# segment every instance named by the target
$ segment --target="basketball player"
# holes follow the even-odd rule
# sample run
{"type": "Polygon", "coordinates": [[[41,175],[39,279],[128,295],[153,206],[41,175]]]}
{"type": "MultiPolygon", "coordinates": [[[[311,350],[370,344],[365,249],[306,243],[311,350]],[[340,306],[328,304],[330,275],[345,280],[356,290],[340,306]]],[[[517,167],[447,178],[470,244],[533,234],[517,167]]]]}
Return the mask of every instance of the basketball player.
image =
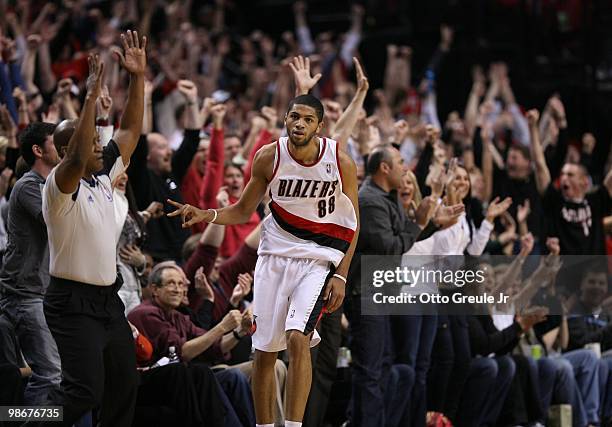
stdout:
{"type": "Polygon", "coordinates": [[[268,191],[271,198],[269,215],[264,219],[255,272],[254,306],[255,330],[252,341],[256,350],[253,389],[258,426],[272,426],[275,393],[274,366],[278,351],[288,349],[290,362],[287,384],[286,411],[286,427],[300,426],[311,385],[311,364],[309,348],[321,340],[314,328],[324,311],[331,313],[341,306],[345,293],[346,276],[356,244],[358,231],[358,210],[356,166],[350,157],[340,150],[336,141],[318,136],[323,124],[323,106],[317,98],[309,94],[298,96],[290,102],[285,121],[288,136],[261,148],[255,155],[251,178],[237,204],[225,208],[203,210],[169,200],[177,209],[168,216],[181,216],[185,228],[202,221],[227,225],[246,222],[268,191]]]}

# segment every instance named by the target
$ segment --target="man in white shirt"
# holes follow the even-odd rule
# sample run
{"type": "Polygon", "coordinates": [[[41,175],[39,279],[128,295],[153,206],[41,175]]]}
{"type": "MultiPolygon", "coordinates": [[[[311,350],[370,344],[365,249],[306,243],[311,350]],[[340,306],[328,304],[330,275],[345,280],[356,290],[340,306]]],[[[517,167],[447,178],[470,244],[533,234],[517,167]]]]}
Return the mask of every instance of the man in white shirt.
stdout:
{"type": "Polygon", "coordinates": [[[140,41],[136,32],[128,31],[121,36],[124,52],[117,55],[121,64],[130,74],[128,97],[119,128],[113,139],[103,149],[95,124],[96,100],[100,95],[104,72],[104,65],[96,54],[89,57],[89,76],[87,80],[87,95],[78,121],[63,121],[54,132],[54,144],[63,160],[49,174],[43,192],[43,213],[49,235],[50,265],[50,284],[44,299],[45,317],[58,347],[62,368],[62,395],[51,395],[51,403],[63,405],[63,426],[72,426],[83,414],[101,405],[100,420],[102,426],[131,426],[136,398],[137,378],[134,344],[131,330],[124,316],[124,307],[116,292],[123,281],[117,276],[114,203],[111,181],[125,169],[136,146],[141,129],[144,107],[144,74],[146,67],[145,38],[140,41]]]}

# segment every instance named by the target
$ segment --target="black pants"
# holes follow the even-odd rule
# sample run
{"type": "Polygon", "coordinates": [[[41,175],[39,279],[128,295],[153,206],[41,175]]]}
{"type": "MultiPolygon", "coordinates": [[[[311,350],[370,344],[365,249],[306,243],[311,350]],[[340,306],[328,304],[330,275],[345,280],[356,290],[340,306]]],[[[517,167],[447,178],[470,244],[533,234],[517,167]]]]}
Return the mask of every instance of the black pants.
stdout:
{"type": "Polygon", "coordinates": [[[341,323],[341,317],[343,312],[342,307],[331,314],[324,315],[318,330],[321,337],[321,343],[311,349],[312,367],[312,384],[304,416],[303,423],[303,427],[319,427],[323,425],[329,401],[332,386],[336,378],[337,368],[336,370],[338,353],[342,338],[341,323]]]}
{"type": "Polygon", "coordinates": [[[181,363],[177,363],[141,372],[141,382],[139,386],[134,427],[161,426],[173,427],[179,425],[183,427],[224,427],[225,411],[220,396],[221,391],[214,374],[209,367],[199,364],[186,365],[181,363]]]}
{"type": "Polygon", "coordinates": [[[498,420],[498,425],[503,426],[526,425],[544,419],[544,415],[540,403],[540,398],[538,378],[534,378],[536,372],[532,372],[528,359],[524,356],[520,355],[513,355],[512,358],[516,365],[516,372],[515,374],[498,420]]]}
{"type": "Polygon", "coordinates": [[[50,394],[50,404],[63,405],[63,423],[49,423],[49,426],[70,426],[80,419],[82,415],[96,407],[101,406],[100,419],[102,427],[127,427],[131,426],[137,394],[138,380],[133,336],[124,314],[124,306],[116,292],[122,283],[120,277],[115,285],[106,287],[96,286],[52,277],[44,301],[44,310],[47,323],[57,345],[61,360],[62,370],[61,392],[50,394]]]}
{"type": "Polygon", "coordinates": [[[467,380],[472,359],[469,343],[468,325],[465,315],[441,315],[438,319],[438,325],[432,353],[432,368],[428,376],[428,404],[430,410],[444,413],[451,421],[455,422],[461,396],[461,392],[467,380]]]}

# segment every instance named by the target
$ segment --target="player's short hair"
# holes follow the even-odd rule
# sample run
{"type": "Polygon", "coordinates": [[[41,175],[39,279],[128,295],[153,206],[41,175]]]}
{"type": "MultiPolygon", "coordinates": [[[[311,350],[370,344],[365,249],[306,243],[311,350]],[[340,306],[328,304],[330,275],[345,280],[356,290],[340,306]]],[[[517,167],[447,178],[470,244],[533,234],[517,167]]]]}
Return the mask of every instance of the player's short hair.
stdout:
{"type": "Polygon", "coordinates": [[[323,119],[324,113],[324,107],[320,100],[314,96],[309,94],[301,95],[291,100],[288,107],[287,112],[291,111],[294,105],[305,105],[314,109],[317,115],[318,120],[320,123],[323,119]]]}
{"type": "Polygon", "coordinates": [[[56,127],[56,124],[41,122],[35,122],[30,124],[21,132],[19,137],[21,146],[21,155],[28,166],[33,167],[36,158],[32,150],[34,145],[43,146],[47,137],[53,134],[56,127]]]}
{"type": "Polygon", "coordinates": [[[387,163],[390,167],[392,164],[392,150],[398,150],[390,144],[383,144],[372,151],[369,156],[366,167],[366,173],[369,175],[373,175],[378,172],[382,163],[387,163]]]}

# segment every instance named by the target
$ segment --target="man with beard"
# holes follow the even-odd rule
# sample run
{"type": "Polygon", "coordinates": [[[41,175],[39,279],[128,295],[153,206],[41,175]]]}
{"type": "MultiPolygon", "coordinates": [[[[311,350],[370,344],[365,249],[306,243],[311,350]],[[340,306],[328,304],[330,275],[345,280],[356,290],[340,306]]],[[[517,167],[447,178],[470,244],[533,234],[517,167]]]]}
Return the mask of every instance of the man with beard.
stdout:
{"type": "Polygon", "coordinates": [[[253,383],[257,426],[273,426],[275,390],[274,368],[278,351],[288,349],[289,366],[285,415],[287,427],[301,426],[310,387],[312,373],[309,347],[321,341],[314,327],[324,312],[331,313],[340,307],[344,298],[346,277],[358,236],[356,167],[351,158],[339,149],[336,141],[317,136],[323,126],[323,107],[320,101],[311,95],[300,95],[290,102],[285,121],[288,136],[261,148],[253,161],[252,176],[237,203],[225,208],[203,210],[169,200],[177,209],[169,216],[181,216],[185,228],[202,221],[227,225],[247,222],[267,192],[271,196],[270,213],[264,220],[255,273],[253,311],[256,323],[252,342],[256,350],[253,383]]]}
{"type": "Polygon", "coordinates": [[[103,149],[95,126],[96,100],[100,97],[104,73],[104,65],[96,54],[88,57],[89,67],[86,97],[78,120],[68,120],[60,123],[54,133],[53,141],[62,160],[50,173],[43,188],[42,209],[49,238],[50,268],[50,283],[44,298],[44,311],[46,320],[58,347],[62,368],[61,395],[51,393],[50,403],[63,406],[63,420],[59,425],[71,427],[83,414],[101,405],[100,426],[131,427],[134,410],[138,380],[132,332],[124,316],[124,307],[117,293],[123,282],[117,272],[116,239],[112,237],[116,226],[112,181],[124,171],[136,146],[142,126],[144,103],[144,74],[146,69],[145,38],[141,41],[136,32],[128,31],[122,37],[123,51],[117,49],[116,54],[122,67],[130,74],[128,97],[119,127],[112,140],[103,149]]]}
{"type": "Polygon", "coordinates": [[[10,198],[7,228],[8,241],[0,274],[0,309],[15,331],[19,346],[27,363],[33,370],[33,374],[27,385],[24,402],[29,405],[43,405],[48,393],[54,388],[59,388],[61,375],[59,354],[44,317],[43,308],[43,297],[48,284],[48,242],[46,226],[43,218],[41,189],[50,172],[60,162],[52,137],[56,124],[36,122],[29,125],[20,135],[22,157],[31,169],[15,185],[10,198]]]}

